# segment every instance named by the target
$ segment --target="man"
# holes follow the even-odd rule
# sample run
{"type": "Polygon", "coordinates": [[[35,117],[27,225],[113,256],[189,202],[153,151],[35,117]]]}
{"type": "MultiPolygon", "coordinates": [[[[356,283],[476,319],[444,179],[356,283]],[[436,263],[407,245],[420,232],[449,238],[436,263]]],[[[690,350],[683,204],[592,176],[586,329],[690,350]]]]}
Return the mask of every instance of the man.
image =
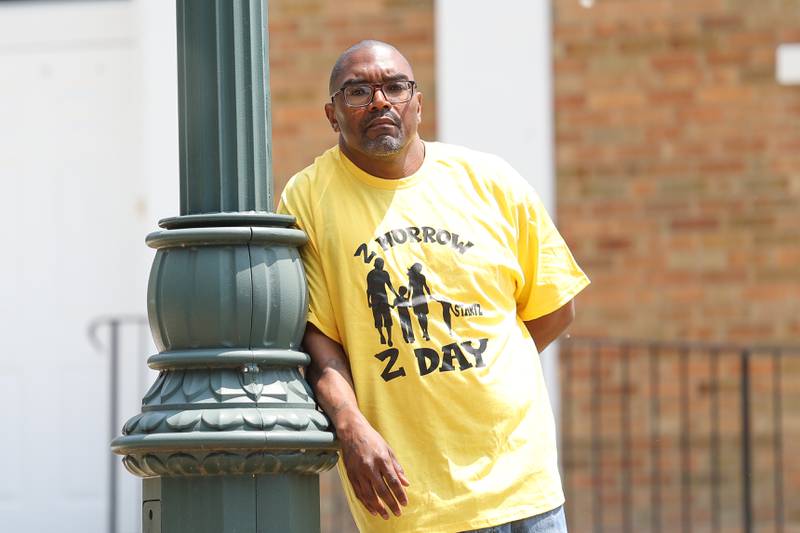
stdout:
{"type": "Polygon", "coordinates": [[[303,343],[312,360],[306,374],[320,404],[334,424],[341,447],[340,473],[355,521],[362,531],[446,533],[501,526],[491,531],[566,531],[562,510],[563,498],[557,467],[555,428],[537,353],[560,335],[574,317],[573,297],[588,284],[531,187],[502,159],[459,147],[421,141],[417,131],[422,115],[422,94],[417,90],[411,66],[395,48],[382,42],[364,41],[345,51],[332,69],[326,116],[340,141],[288,182],[278,211],[294,215],[310,241],[301,251],[309,286],[309,316],[303,343]],[[399,287],[408,273],[424,271],[428,292],[446,299],[462,312],[451,331],[443,316],[427,312],[424,333],[388,348],[370,332],[375,318],[363,299],[365,275],[378,266],[399,287]]]}

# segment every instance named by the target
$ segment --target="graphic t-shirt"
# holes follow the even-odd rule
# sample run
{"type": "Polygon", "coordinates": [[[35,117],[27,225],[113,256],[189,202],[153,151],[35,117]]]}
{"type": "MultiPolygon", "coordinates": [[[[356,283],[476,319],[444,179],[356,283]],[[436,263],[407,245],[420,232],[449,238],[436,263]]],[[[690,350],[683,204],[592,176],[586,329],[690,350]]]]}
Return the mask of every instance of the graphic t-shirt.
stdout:
{"type": "Polygon", "coordinates": [[[573,258],[531,186],[500,158],[451,145],[427,142],[424,163],[414,175],[398,180],[381,179],[363,172],[334,147],[290,180],[282,196],[279,211],[293,215],[310,239],[301,251],[309,288],[309,321],[344,348],[349,360],[360,410],[394,450],[410,481],[407,504],[401,517],[383,518],[372,516],[355,497],[340,460],[340,473],[356,523],[363,532],[455,532],[508,522],[551,510],[564,502],[557,464],[555,426],[536,349],[524,323],[560,308],[590,283],[573,258]]]}

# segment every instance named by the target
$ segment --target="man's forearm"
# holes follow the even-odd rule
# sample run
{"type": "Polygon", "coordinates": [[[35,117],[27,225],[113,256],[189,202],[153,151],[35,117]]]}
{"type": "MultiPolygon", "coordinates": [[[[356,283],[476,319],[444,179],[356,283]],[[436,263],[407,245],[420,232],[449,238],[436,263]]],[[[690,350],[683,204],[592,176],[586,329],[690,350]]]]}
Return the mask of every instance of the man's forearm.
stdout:
{"type": "Polygon", "coordinates": [[[335,364],[320,370],[309,367],[307,374],[307,380],[315,392],[317,401],[322,409],[330,418],[340,438],[355,424],[366,422],[358,406],[353,387],[352,382],[349,378],[349,369],[341,369],[335,364]]]}
{"type": "Polygon", "coordinates": [[[388,520],[387,506],[398,517],[401,513],[401,507],[408,503],[404,487],[410,484],[394,453],[383,438],[371,426],[358,407],[349,363],[342,347],[309,323],[303,341],[304,346],[311,356],[311,362],[306,373],[307,380],[315,392],[317,401],[332,421],[341,445],[342,459],[355,494],[369,512],[388,520]]]}
{"type": "Polygon", "coordinates": [[[358,407],[351,374],[342,346],[327,337],[316,328],[309,324],[303,343],[305,347],[312,354],[312,360],[306,372],[306,378],[316,395],[316,399],[322,409],[330,418],[341,438],[354,424],[366,422],[358,407]]]}

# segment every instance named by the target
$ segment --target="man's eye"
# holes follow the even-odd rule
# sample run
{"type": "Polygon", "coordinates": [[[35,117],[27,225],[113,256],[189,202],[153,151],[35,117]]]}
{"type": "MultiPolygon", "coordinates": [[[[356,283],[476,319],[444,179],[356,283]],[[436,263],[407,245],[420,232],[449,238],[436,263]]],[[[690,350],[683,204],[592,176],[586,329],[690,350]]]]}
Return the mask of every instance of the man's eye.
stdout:
{"type": "Polygon", "coordinates": [[[370,90],[367,86],[354,86],[349,88],[348,89],[348,95],[356,97],[362,97],[368,95],[370,90]]]}
{"type": "Polygon", "coordinates": [[[384,90],[388,93],[395,94],[399,94],[406,90],[406,84],[402,82],[392,82],[388,83],[384,86],[384,90]]]}

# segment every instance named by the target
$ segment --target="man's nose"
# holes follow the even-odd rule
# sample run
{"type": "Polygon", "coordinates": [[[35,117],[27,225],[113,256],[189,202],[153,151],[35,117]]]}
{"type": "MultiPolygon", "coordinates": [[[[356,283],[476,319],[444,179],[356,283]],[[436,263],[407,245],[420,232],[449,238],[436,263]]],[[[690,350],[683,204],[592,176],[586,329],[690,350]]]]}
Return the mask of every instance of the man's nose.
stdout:
{"type": "Polygon", "coordinates": [[[370,110],[387,109],[391,108],[391,104],[386,98],[382,88],[376,87],[374,91],[373,96],[372,102],[370,105],[370,110]]]}

